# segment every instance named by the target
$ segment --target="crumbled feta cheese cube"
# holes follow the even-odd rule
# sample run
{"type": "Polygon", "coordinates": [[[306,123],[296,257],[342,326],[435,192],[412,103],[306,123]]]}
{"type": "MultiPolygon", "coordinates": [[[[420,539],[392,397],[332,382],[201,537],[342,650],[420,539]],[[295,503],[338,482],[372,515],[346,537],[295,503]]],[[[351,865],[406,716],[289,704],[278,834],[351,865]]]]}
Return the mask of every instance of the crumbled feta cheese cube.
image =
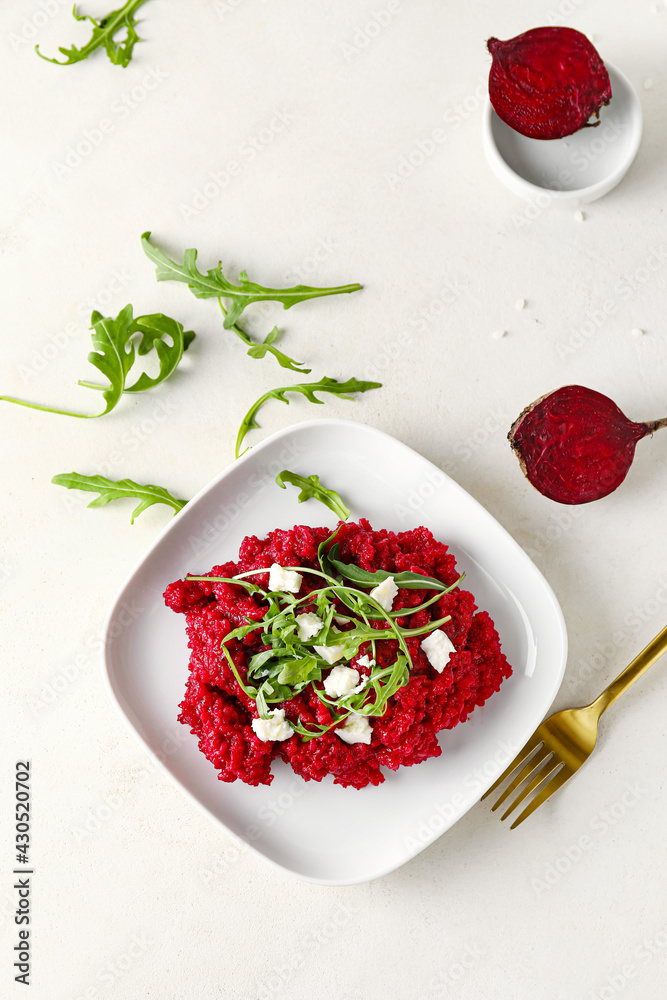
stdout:
{"type": "Polygon", "coordinates": [[[352,695],[360,693],[364,688],[369,681],[369,677],[364,676],[359,684],[355,687],[354,687],[350,693],[352,695]]]}
{"type": "Polygon", "coordinates": [[[323,621],[315,613],[305,613],[296,617],[296,621],[298,625],[298,637],[302,642],[315,636],[320,632],[324,625],[323,621]]]}
{"type": "Polygon", "coordinates": [[[296,572],[283,569],[279,564],[275,563],[270,567],[269,584],[269,590],[274,591],[281,591],[291,593],[298,593],[302,584],[302,575],[296,572]]]}
{"type": "Polygon", "coordinates": [[[349,744],[354,744],[359,743],[370,744],[372,735],[372,729],[367,717],[355,713],[351,713],[345,720],[342,727],[335,729],[335,733],[345,742],[349,744]]]}
{"type": "Polygon", "coordinates": [[[371,659],[367,654],[357,658],[357,665],[367,667],[369,668],[377,664],[376,663],[375,659],[371,659]]]}
{"type": "Polygon", "coordinates": [[[339,698],[350,694],[359,682],[360,677],[359,673],[356,669],[345,666],[334,666],[330,673],[324,680],[324,689],[327,695],[332,698],[339,698]]]}
{"type": "Polygon", "coordinates": [[[332,645],[328,646],[316,645],[312,648],[328,663],[333,664],[341,659],[344,653],[344,645],[332,645]]]}
{"type": "Polygon", "coordinates": [[[252,720],[252,727],[259,739],[266,742],[273,741],[284,741],[293,735],[293,729],[285,719],[285,713],[284,709],[274,709],[269,713],[271,718],[267,720],[259,718],[252,720]]]}
{"type": "Polygon", "coordinates": [[[455,647],[449,638],[443,630],[438,629],[425,638],[421,643],[421,647],[426,654],[429,661],[436,671],[441,673],[447,665],[451,654],[456,651],[455,647]]]}
{"type": "Polygon", "coordinates": [[[389,576],[370,592],[370,596],[376,600],[385,611],[391,611],[395,597],[398,593],[398,589],[393,576],[389,576]]]}

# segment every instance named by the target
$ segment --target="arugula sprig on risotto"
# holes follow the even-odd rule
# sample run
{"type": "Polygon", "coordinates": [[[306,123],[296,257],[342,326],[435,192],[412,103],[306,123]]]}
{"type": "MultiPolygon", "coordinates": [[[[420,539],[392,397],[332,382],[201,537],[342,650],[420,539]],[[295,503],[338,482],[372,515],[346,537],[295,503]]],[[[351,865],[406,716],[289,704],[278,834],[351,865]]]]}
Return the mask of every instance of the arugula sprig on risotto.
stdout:
{"type": "MultiPolygon", "coordinates": [[[[330,545],[341,525],[318,547],[319,570],[306,566],[281,566],[276,564],[228,577],[188,575],[187,580],[240,585],[267,604],[264,617],[233,629],[226,636],[221,648],[241,689],[256,702],[260,719],[270,721],[276,714],[269,706],[287,702],[311,686],[318,699],[330,708],[332,721],[326,725],[307,727],[299,721],[283,721],[305,740],[316,738],[331,729],[338,730],[350,716],[366,718],[385,715],[389,699],[409,681],[413,661],[405,638],[429,634],[451,619],[448,615],[415,628],[400,627],[396,620],[422,611],[461,584],[462,576],[450,587],[436,579],[409,572],[391,574],[385,571],[369,572],[338,559],[338,545],[330,545]],[[264,649],[250,658],[245,681],[241,676],[227,645],[233,640],[241,641],[257,630],[264,649]],[[435,590],[434,595],[416,607],[390,609],[399,587],[435,590]],[[394,639],[399,650],[394,663],[383,667],[377,663],[377,644],[394,639]],[[324,582],[301,597],[296,597],[308,576],[324,582]],[[357,664],[370,668],[367,676],[348,664],[357,657],[357,664]],[[250,578],[269,574],[266,587],[253,582],[250,578]],[[333,667],[325,678],[322,673],[333,667]],[[373,588],[368,594],[362,587],[373,588]]],[[[303,477],[284,469],[275,480],[283,489],[286,481],[300,488],[299,503],[314,497],[346,520],[351,512],[336,492],[321,485],[317,476],[303,477]]]]}

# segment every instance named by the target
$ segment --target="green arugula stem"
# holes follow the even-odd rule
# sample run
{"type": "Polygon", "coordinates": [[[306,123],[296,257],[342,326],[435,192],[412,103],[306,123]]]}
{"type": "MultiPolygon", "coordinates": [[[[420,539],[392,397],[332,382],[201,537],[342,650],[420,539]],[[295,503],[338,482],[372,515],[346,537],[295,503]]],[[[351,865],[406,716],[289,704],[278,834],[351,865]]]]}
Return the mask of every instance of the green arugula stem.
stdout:
{"type": "MultiPolygon", "coordinates": [[[[334,585],[338,585],[338,581],[334,578],[321,571],[307,567],[293,566],[281,567],[288,571],[295,571],[304,574],[311,574],[322,577],[334,585]]],[[[234,577],[234,581],[243,579],[248,576],[265,573],[270,573],[271,566],[247,571],[234,577]]],[[[303,600],[306,598],[302,598],[298,600],[303,600]]]]}
{"type": "Polygon", "coordinates": [[[102,413],[86,414],[30,402],[8,396],[0,396],[0,400],[33,409],[90,420],[105,415],[115,408],[124,393],[144,392],[160,384],[172,375],[195,336],[193,332],[184,330],[182,325],[173,319],[160,313],[133,318],[133,308],[129,303],[115,318],[103,317],[96,310],[91,317],[92,343],[94,350],[88,354],[88,361],[109,380],[108,387],[84,379],[77,382],[81,386],[102,392],[106,405],[102,413]],[[145,355],[153,352],[159,361],[159,373],[153,377],[143,371],[133,385],[127,385],[128,377],[138,355],[145,355]]]}
{"type": "Polygon", "coordinates": [[[99,414],[84,414],[33,403],[13,397],[5,396],[0,396],[0,401],[6,401],[21,406],[41,411],[85,419],[90,419],[99,416],[99,414]]]}
{"type": "MultiPolygon", "coordinates": [[[[262,718],[269,718],[268,705],[289,701],[311,683],[315,696],[335,714],[331,725],[309,729],[299,722],[290,722],[294,730],[305,739],[315,738],[343,721],[350,712],[377,717],[385,714],[389,700],[398,689],[408,683],[414,665],[405,639],[432,632],[451,618],[447,616],[413,629],[399,627],[393,616],[405,617],[423,608],[403,608],[394,613],[388,612],[371,595],[334,580],[324,572],[301,566],[287,566],[285,570],[314,574],[327,581],[326,585],[298,599],[287,593],[267,591],[256,585],[253,589],[269,602],[269,613],[257,621],[246,615],[247,624],[231,630],[223,640],[222,649],[237,681],[247,695],[255,700],[262,718]],[[366,683],[360,691],[337,699],[331,698],[313,682],[321,678],[321,669],[328,667],[328,661],[313,652],[316,645],[341,645],[345,648],[344,657],[349,662],[365,642],[369,642],[375,660],[376,642],[394,639],[398,644],[400,652],[395,662],[387,667],[372,667],[366,683]],[[233,639],[242,641],[248,634],[262,630],[261,641],[267,648],[253,656],[247,670],[248,682],[243,681],[226,644],[233,639]],[[296,634],[296,608],[303,604],[313,604],[324,622],[320,630],[312,639],[299,640],[296,634]],[[355,627],[347,631],[332,630],[336,598],[352,609],[357,618],[355,627]],[[383,618],[389,628],[374,628],[365,611],[365,606],[373,609],[377,617],[383,618]],[[258,688],[249,683],[251,676],[259,682],[258,688]],[[280,607],[281,599],[287,606],[280,607]]],[[[270,572],[270,567],[262,567],[228,578],[187,576],[188,580],[229,583],[247,587],[246,577],[270,572]]]]}
{"type": "Polygon", "coordinates": [[[244,417],[239,429],[236,442],[235,453],[236,458],[240,457],[242,444],[248,432],[252,429],[260,427],[255,418],[260,409],[270,400],[274,398],[289,405],[288,393],[298,393],[303,395],[311,402],[321,405],[323,401],[317,398],[316,393],[320,392],[336,395],[346,399],[353,400],[351,393],[362,392],[381,387],[381,383],[362,381],[352,378],[345,382],[339,382],[335,379],[325,376],[319,382],[309,383],[298,383],[288,386],[280,387],[267,391],[254,402],[244,417]]]}
{"type": "Polygon", "coordinates": [[[270,352],[282,367],[304,374],[309,374],[311,369],[299,367],[302,363],[296,361],[277,349],[274,345],[280,334],[277,326],[268,334],[264,342],[255,341],[235,323],[228,324],[227,320],[228,312],[222,303],[222,299],[218,297],[218,303],[224,318],[223,326],[233,332],[249,349],[247,353],[251,357],[260,359],[270,352]]]}

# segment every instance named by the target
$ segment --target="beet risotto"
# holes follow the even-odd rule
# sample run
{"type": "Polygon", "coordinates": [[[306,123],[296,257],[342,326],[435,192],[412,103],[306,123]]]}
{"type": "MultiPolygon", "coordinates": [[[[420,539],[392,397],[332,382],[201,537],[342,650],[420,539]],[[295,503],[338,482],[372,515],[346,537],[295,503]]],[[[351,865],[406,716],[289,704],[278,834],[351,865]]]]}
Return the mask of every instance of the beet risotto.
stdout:
{"type": "Polygon", "coordinates": [[[167,607],[185,615],[190,651],[189,677],[178,720],[189,727],[223,782],[239,779],[251,785],[272,783],[271,763],[278,757],[306,780],[320,781],[331,773],[336,784],[358,788],[384,782],[383,767],[396,770],[442,754],[436,734],[466,720],[475,707],[483,705],[511,672],[489,613],[477,610],[473,596],[462,588],[453,555],[423,527],[397,533],[374,529],[363,518],[357,523],[340,523],[336,531],[299,525],[290,530],[275,529],[264,540],[250,535],[242,543],[237,561],[215,566],[208,574],[171,583],[164,594],[167,607]]]}

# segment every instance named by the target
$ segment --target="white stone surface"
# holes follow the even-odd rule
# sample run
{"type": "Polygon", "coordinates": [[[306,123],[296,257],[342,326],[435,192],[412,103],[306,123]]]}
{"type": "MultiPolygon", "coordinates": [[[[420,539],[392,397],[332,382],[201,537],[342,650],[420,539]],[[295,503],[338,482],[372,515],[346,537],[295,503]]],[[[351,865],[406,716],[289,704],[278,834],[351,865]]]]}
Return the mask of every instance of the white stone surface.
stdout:
{"type": "MultiPolygon", "coordinates": [[[[182,285],[158,284],[138,242],[145,229],[174,254],[195,245],[203,267],[218,261],[265,284],[363,282],[363,293],[302,304],[287,313],[276,305],[248,310],[248,328],[259,337],[277,323],[285,332],[281,347],[321,376],[378,379],[385,387],[354,403],[332,399],[317,410],[304,399],[265,407],[247,443],[291,422],[323,414],[360,419],[392,433],[450,473],[498,518],[539,564],[562,602],[571,641],[569,665],[555,708],[588,702],[665,623],[667,614],[667,539],[664,528],[667,437],[642,441],[626,484],[612,497],[579,509],[561,508],[541,498],[524,480],[505,440],[508,427],[526,403],[563,383],[582,382],[609,394],[636,420],[666,416],[665,341],[667,150],[666,15],[618,0],[589,0],[577,4],[393,2],[348,0],[145,3],[136,57],[125,71],[100,56],[64,70],[41,61],[31,51],[86,41],[90,27],[73,22],[69,4],[5,0],[0,11],[3,142],[1,200],[2,392],[92,413],[99,398],[75,382],[90,376],[88,320],[92,307],[115,313],[130,300],[139,312],[165,311],[199,334],[179,373],[154,393],[127,399],[102,421],[79,421],[0,403],[2,745],[0,931],[0,995],[22,995],[12,980],[13,925],[11,782],[15,760],[30,757],[34,771],[33,1000],[329,998],[332,981],[343,1000],[440,997],[661,998],[667,921],[660,888],[667,878],[665,783],[667,665],[660,663],[605,718],[595,756],[568,786],[515,832],[503,828],[484,802],[404,868],[372,884],[334,890],[295,882],[263,864],[212,825],[152,764],[113,711],[101,681],[97,635],[113,593],[170,515],[156,507],[130,526],[128,504],[86,511],[86,498],[51,486],[52,475],[73,470],[162,484],[188,498],[231,460],[239,420],[259,393],[292,380],[270,359],[254,362],[222,327],[215,304],[195,300],[182,285]],[[515,199],[489,174],[480,144],[480,108],[489,62],[483,42],[556,20],[595,34],[597,47],[641,90],[646,132],[637,160],[617,190],[586,208],[586,222],[515,199]],[[64,173],[55,169],[80,142],[91,150],[64,173]],[[267,913],[266,898],[280,898],[281,920],[267,913]]],[[[287,796],[257,823],[277,826],[287,796]]],[[[84,13],[103,14],[112,3],[86,0],[84,13]]]]}

